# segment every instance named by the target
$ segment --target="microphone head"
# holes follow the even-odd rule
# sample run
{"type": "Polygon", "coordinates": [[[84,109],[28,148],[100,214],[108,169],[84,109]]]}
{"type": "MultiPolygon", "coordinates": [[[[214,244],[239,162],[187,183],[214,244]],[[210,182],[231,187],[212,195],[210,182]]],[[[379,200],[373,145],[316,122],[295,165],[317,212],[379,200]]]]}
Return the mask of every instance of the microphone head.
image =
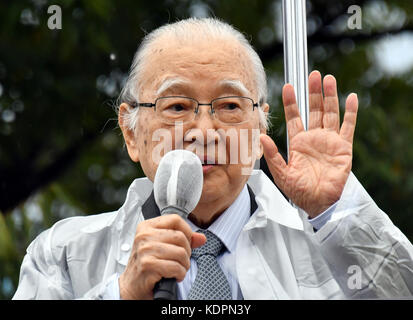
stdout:
{"type": "Polygon", "coordinates": [[[191,213],[198,203],[202,193],[203,183],[203,174],[201,161],[195,154],[189,151],[180,149],[170,151],[164,155],[159,164],[154,180],[154,193],[155,201],[159,208],[162,215],[175,213],[185,218],[191,213]]]}

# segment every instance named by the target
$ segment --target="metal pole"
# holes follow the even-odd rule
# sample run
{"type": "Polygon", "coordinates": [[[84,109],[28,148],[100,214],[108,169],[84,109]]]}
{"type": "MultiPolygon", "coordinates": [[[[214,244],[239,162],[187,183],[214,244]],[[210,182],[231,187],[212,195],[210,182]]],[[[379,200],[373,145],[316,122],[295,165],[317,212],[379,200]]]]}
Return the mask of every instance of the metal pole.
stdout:
{"type": "MultiPolygon", "coordinates": [[[[285,83],[291,83],[295,90],[297,102],[305,130],[308,128],[309,113],[308,90],[308,68],[307,39],[306,16],[306,0],[282,0],[283,22],[284,61],[284,67],[285,83]]],[[[289,141],[287,132],[287,156],[289,153],[289,141]]]]}
{"type": "MultiPolygon", "coordinates": [[[[284,71],[285,83],[291,83],[295,89],[296,99],[305,131],[308,127],[309,115],[308,80],[308,65],[307,42],[306,13],[306,0],[282,0],[283,26],[284,60],[284,71]]],[[[301,215],[307,215],[290,200],[291,204],[296,207],[301,215]]],[[[289,159],[289,147],[288,130],[287,133],[287,156],[289,159]]]]}

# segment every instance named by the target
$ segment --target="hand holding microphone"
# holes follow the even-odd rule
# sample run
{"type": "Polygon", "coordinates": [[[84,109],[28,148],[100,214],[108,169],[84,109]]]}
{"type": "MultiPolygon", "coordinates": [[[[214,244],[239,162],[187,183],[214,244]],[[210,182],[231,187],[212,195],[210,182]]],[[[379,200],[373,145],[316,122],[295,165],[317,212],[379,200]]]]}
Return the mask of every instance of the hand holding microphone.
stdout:
{"type": "Polygon", "coordinates": [[[131,254],[125,270],[119,279],[120,294],[122,299],[168,299],[168,292],[175,284],[175,278],[178,282],[183,280],[190,266],[191,249],[201,246],[207,241],[203,234],[193,232],[189,226],[182,217],[186,217],[196,206],[202,193],[203,178],[201,162],[197,156],[191,152],[183,150],[175,150],[166,154],[162,159],[158,167],[154,182],[154,190],[155,200],[161,212],[161,216],[141,222],[137,228],[131,254]],[[153,290],[156,284],[158,290],[154,297],[153,290]],[[157,284],[162,278],[170,279],[157,284]]]}

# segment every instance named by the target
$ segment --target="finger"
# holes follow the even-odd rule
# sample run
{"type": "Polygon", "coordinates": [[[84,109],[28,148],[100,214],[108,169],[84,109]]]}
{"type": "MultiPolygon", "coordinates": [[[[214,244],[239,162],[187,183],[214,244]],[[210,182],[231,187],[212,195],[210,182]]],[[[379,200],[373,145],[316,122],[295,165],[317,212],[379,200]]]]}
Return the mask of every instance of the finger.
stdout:
{"type": "Polygon", "coordinates": [[[174,261],[168,260],[159,260],[161,263],[159,268],[163,278],[174,278],[179,282],[183,281],[186,275],[187,271],[181,264],[174,261]]]}
{"type": "Polygon", "coordinates": [[[339,130],[340,117],[339,114],[339,104],[338,100],[337,91],[336,79],[331,75],[327,75],[324,79],[323,83],[324,89],[324,104],[323,123],[323,127],[329,129],[335,130],[338,134],[339,130]]]}
{"type": "Polygon", "coordinates": [[[283,158],[279,152],[277,147],[273,140],[268,136],[264,134],[261,134],[260,137],[261,144],[263,145],[264,155],[269,169],[273,177],[275,183],[282,189],[284,185],[285,179],[285,170],[287,165],[283,158]]]}
{"type": "Polygon", "coordinates": [[[282,93],[285,115],[287,125],[288,135],[290,141],[295,135],[304,130],[303,124],[300,115],[297,105],[293,86],[290,84],[286,84],[283,88],[282,93]]]}
{"type": "Polygon", "coordinates": [[[151,255],[161,260],[170,260],[175,261],[179,263],[187,270],[188,270],[190,266],[190,262],[191,250],[188,255],[188,253],[186,249],[182,247],[167,243],[159,242],[155,243],[150,243],[142,245],[139,249],[138,254],[142,255],[145,254],[151,255]]]}
{"type": "Polygon", "coordinates": [[[340,130],[340,136],[344,139],[351,143],[353,142],[354,133],[356,124],[357,113],[358,109],[358,98],[356,94],[352,93],[347,97],[346,102],[346,109],[345,111],[343,123],[340,130]]]}
{"type": "Polygon", "coordinates": [[[140,230],[137,234],[135,238],[137,243],[150,243],[159,242],[166,243],[184,248],[189,256],[191,253],[191,248],[190,243],[182,231],[178,230],[166,229],[154,228],[150,227],[145,230],[140,230]]]}
{"type": "Polygon", "coordinates": [[[144,274],[150,274],[150,281],[153,285],[163,278],[174,278],[178,281],[182,281],[185,277],[187,270],[179,263],[175,261],[171,260],[158,259],[152,256],[149,256],[141,259],[141,267],[144,274]]]}
{"type": "MultiPolygon", "coordinates": [[[[154,228],[161,229],[166,229],[177,230],[183,232],[189,243],[191,243],[192,234],[194,233],[188,224],[188,223],[183,220],[183,218],[176,214],[169,214],[150,219],[143,222],[147,224],[154,228]]],[[[139,227],[142,223],[137,226],[139,227]]]]}
{"type": "Polygon", "coordinates": [[[207,240],[206,236],[202,233],[200,233],[194,232],[192,236],[191,245],[192,248],[196,248],[201,246],[205,244],[207,240]]]}
{"type": "Polygon", "coordinates": [[[309,113],[310,111],[309,118],[309,130],[322,127],[323,111],[323,102],[322,85],[321,74],[317,71],[313,71],[309,76],[309,113]]]}

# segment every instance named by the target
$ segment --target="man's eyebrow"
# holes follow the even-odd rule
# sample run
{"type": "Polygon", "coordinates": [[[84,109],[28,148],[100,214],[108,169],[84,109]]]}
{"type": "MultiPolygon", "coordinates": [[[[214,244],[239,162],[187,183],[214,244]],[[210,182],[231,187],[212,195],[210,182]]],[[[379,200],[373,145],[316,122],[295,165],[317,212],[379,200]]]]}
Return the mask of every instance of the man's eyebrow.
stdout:
{"type": "Polygon", "coordinates": [[[165,92],[174,88],[175,87],[181,87],[184,85],[189,85],[190,83],[189,81],[181,78],[176,78],[169,78],[163,81],[157,90],[156,94],[159,96],[165,92]]]}
{"type": "Polygon", "coordinates": [[[244,96],[248,96],[250,93],[250,92],[243,83],[239,80],[225,79],[218,82],[219,87],[222,87],[231,89],[235,90],[240,93],[244,96]]]}
{"type": "MultiPolygon", "coordinates": [[[[156,92],[157,96],[160,96],[167,91],[171,90],[175,88],[181,88],[184,86],[190,86],[191,82],[185,79],[177,77],[172,78],[168,78],[162,82],[156,92]]],[[[250,92],[246,87],[240,80],[229,79],[225,79],[218,82],[218,88],[229,89],[234,90],[244,96],[249,96],[250,92]]]]}

